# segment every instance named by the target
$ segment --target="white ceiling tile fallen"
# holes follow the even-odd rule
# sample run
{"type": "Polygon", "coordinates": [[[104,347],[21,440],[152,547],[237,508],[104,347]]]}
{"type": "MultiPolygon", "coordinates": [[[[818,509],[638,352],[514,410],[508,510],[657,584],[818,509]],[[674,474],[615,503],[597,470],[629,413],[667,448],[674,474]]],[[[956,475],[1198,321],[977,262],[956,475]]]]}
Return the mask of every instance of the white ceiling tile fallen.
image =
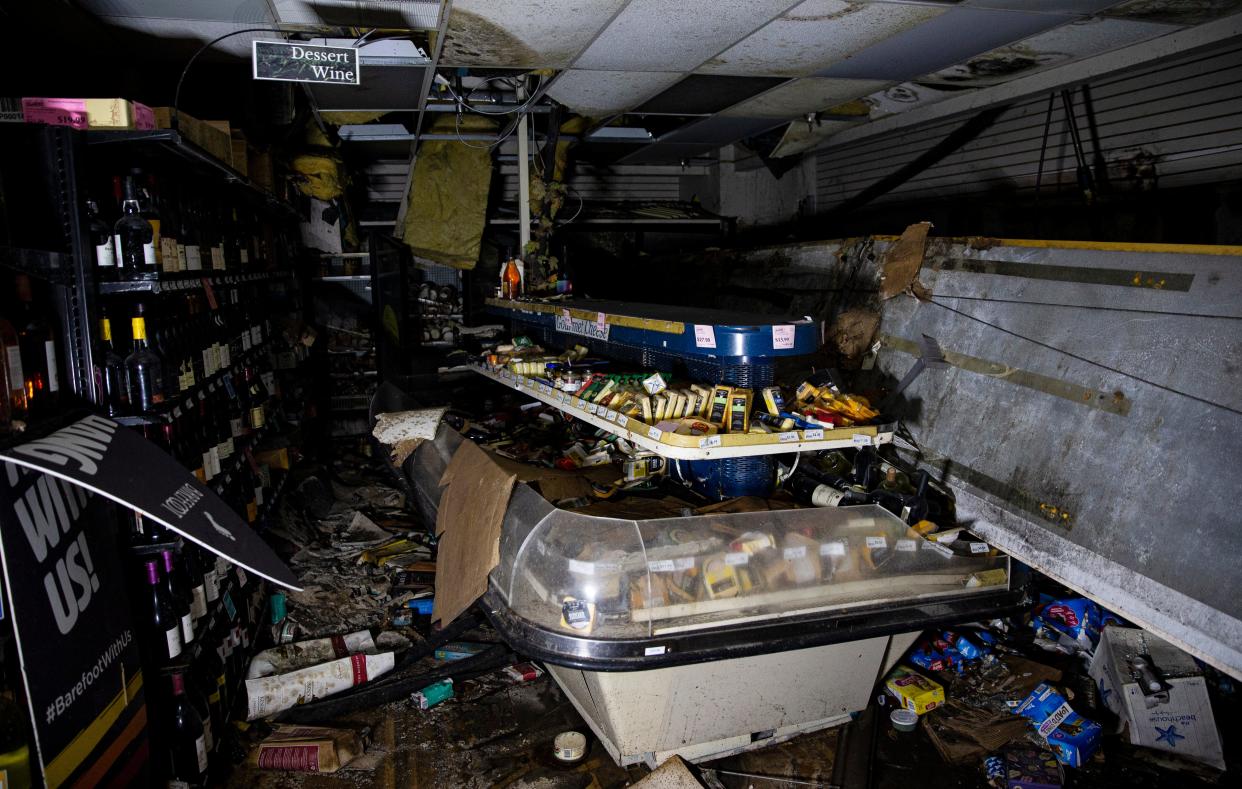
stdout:
{"type": "Polygon", "coordinates": [[[729,74],[764,76],[802,76],[822,69],[872,44],[944,13],[946,7],[884,4],[862,4],[837,0],[807,0],[696,69],[702,73],[729,74]]]}
{"type": "Polygon", "coordinates": [[[822,110],[856,98],[860,98],[885,87],[888,83],[881,81],[810,77],[793,80],[720,112],[721,116],[788,118],[822,110]]]}
{"type": "Polygon", "coordinates": [[[548,90],[548,95],[578,113],[590,117],[598,117],[622,111],[636,106],[679,81],[684,75],[678,72],[646,72],[592,71],[571,69],[562,73],[548,90]]]}
{"type": "Polygon", "coordinates": [[[633,71],[689,71],[729,47],[793,5],[792,0],[632,0],[575,63],[578,68],[633,71]]]}
{"type": "Polygon", "coordinates": [[[624,0],[522,0],[516,3],[505,0],[453,0],[441,62],[453,66],[498,66],[514,68],[566,68],[624,4],[624,0]]]}

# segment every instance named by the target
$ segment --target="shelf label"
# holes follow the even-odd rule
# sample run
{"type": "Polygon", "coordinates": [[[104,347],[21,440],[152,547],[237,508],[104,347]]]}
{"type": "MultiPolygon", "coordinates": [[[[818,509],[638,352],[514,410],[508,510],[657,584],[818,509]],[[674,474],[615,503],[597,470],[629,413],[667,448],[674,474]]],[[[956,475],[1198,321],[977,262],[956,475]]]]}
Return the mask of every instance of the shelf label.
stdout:
{"type": "Polygon", "coordinates": [[[989,552],[989,547],[986,543],[980,542],[968,542],[970,553],[973,554],[983,554],[989,552]]]}
{"type": "Polygon", "coordinates": [[[773,349],[794,349],[795,327],[792,325],[772,325],[773,349]]]}
{"type": "Polygon", "coordinates": [[[714,326],[697,324],[694,326],[695,344],[697,348],[716,348],[714,330],[714,326]]]}
{"type": "Polygon", "coordinates": [[[807,552],[807,546],[804,545],[785,547],[782,555],[785,560],[792,560],[804,558],[807,552]]]}
{"type": "Polygon", "coordinates": [[[648,570],[652,572],[677,572],[692,569],[695,565],[695,557],[681,557],[674,559],[654,560],[648,561],[648,570]]]}
{"type": "Polygon", "coordinates": [[[589,413],[593,414],[597,414],[599,410],[599,406],[593,403],[589,403],[587,409],[589,413]]]}
{"type": "Polygon", "coordinates": [[[866,536],[865,541],[866,547],[873,549],[884,549],[888,547],[887,538],[882,536],[866,536]]]}
{"type": "Polygon", "coordinates": [[[607,332],[607,315],[603,312],[598,312],[596,318],[596,329],[600,332],[607,332]]]}
{"type": "Polygon", "coordinates": [[[803,433],[804,440],[822,440],[824,437],[824,432],[822,428],[813,428],[804,430],[803,433]]]}
{"type": "Polygon", "coordinates": [[[263,80],[343,85],[360,85],[360,73],[357,48],[313,45],[300,42],[294,43],[279,41],[256,41],[252,45],[252,77],[257,80],[263,80]]]}
{"type": "Polygon", "coordinates": [[[649,646],[644,648],[644,656],[660,656],[666,654],[666,647],[661,645],[662,646],[649,646]]]}
{"type": "Polygon", "coordinates": [[[846,554],[846,545],[844,541],[836,540],[821,544],[819,548],[819,552],[821,556],[836,557],[844,557],[846,554]]]}
{"type": "Polygon", "coordinates": [[[915,552],[917,549],[917,542],[913,539],[900,539],[896,541],[895,547],[898,552],[915,552]]]}
{"type": "Polygon", "coordinates": [[[950,558],[954,555],[951,549],[936,542],[929,541],[924,544],[924,550],[933,550],[946,558],[950,558]]]}
{"type": "Polygon", "coordinates": [[[704,449],[713,448],[721,446],[721,436],[717,435],[712,435],[710,436],[705,436],[699,440],[699,447],[704,449]]]}
{"type": "MultiPolygon", "coordinates": [[[[573,317],[566,310],[561,314],[555,317],[555,327],[556,331],[608,342],[610,326],[606,322],[585,320],[573,317]]],[[[603,313],[599,313],[600,317],[603,318],[603,313]]]]}
{"type": "Polygon", "coordinates": [[[871,446],[872,442],[871,436],[863,434],[854,434],[852,437],[852,444],[857,447],[871,446]]]}
{"type": "Polygon", "coordinates": [[[562,404],[566,402],[566,395],[564,391],[557,391],[557,401],[562,404]]]}
{"type": "Polygon", "coordinates": [[[656,441],[660,441],[662,437],[662,431],[653,426],[648,428],[647,432],[647,436],[651,439],[656,441]]]}
{"type": "Polygon", "coordinates": [[[786,432],[782,432],[778,434],[778,441],[782,443],[796,442],[801,440],[797,431],[788,431],[786,432]]]}
{"type": "Polygon", "coordinates": [[[725,564],[731,566],[748,565],[749,561],[749,554],[745,552],[730,552],[725,554],[725,564]]]}
{"type": "Polygon", "coordinates": [[[588,405],[588,401],[581,399],[577,399],[576,405],[579,410],[587,410],[588,405]]]}
{"type": "Polygon", "coordinates": [[[605,412],[604,418],[608,421],[613,422],[617,422],[618,415],[616,411],[610,409],[605,412]]]}
{"type": "Polygon", "coordinates": [[[628,426],[628,417],[622,414],[618,414],[616,420],[617,424],[623,428],[628,426]]]}

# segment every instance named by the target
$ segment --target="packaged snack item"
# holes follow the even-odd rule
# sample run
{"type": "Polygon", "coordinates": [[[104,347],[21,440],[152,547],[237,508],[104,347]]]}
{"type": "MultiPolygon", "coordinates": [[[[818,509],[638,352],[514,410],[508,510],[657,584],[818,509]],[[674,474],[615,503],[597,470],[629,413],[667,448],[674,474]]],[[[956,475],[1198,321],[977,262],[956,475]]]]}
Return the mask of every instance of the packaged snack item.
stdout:
{"type": "Polygon", "coordinates": [[[890,674],[885,683],[885,687],[892,696],[897,699],[901,706],[921,715],[945,703],[945,689],[938,683],[904,666],[898,665],[890,674]]]}
{"type": "Polygon", "coordinates": [[[1047,683],[1040,683],[1014,711],[1033,722],[1039,735],[1045,739],[1058,760],[1071,767],[1079,767],[1092,756],[1098,746],[1102,730],[1099,724],[1085,718],[1072,710],[1066,699],[1047,683]]]}

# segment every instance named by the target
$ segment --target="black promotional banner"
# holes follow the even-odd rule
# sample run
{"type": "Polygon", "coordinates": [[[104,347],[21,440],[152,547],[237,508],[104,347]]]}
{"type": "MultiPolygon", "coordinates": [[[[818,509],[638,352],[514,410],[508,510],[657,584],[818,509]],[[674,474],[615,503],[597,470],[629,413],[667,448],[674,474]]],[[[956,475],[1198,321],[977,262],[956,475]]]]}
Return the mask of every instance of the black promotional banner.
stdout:
{"type": "Polygon", "coordinates": [[[69,783],[93,786],[110,781],[128,784],[142,770],[148,756],[143,680],[137,642],[129,612],[122,566],[116,549],[115,506],[81,487],[5,462],[0,470],[0,550],[18,651],[30,706],[38,761],[49,788],[69,783]]]}
{"type": "MultiPolygon", "coordinates": [[[[106,418],[90,415],[43,438],[0,451],[0,459],[35,469],[83,487],[137,511],[176,532],[191,541],[276,584],[298,591],[296,577],[262,539],[221,499],[172,458],[144,438],[106,418]]],[[[31,525],[46,541],[51,539],[57,522],[44,518],[31,525]]]]}

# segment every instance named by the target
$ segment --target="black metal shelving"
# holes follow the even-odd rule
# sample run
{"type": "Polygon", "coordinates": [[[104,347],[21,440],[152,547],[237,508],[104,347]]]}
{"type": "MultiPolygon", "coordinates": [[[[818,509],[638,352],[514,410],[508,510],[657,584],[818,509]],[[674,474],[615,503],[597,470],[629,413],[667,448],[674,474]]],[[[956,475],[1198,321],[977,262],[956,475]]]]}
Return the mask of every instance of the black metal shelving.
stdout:
{"type": "Polygon", "coordinates": [[[266,271],[244,272],[246,273],[204,272],[200,275],[172,276],[162,276],[152,279],[105,281],[99,283],[98,290],[101,295],[107,295],[131,293],[177,293],[204,288],[204,281],[213,285],[230,285],[279,280],[292,278],[292,273],[285,271],[266,271]]]}

